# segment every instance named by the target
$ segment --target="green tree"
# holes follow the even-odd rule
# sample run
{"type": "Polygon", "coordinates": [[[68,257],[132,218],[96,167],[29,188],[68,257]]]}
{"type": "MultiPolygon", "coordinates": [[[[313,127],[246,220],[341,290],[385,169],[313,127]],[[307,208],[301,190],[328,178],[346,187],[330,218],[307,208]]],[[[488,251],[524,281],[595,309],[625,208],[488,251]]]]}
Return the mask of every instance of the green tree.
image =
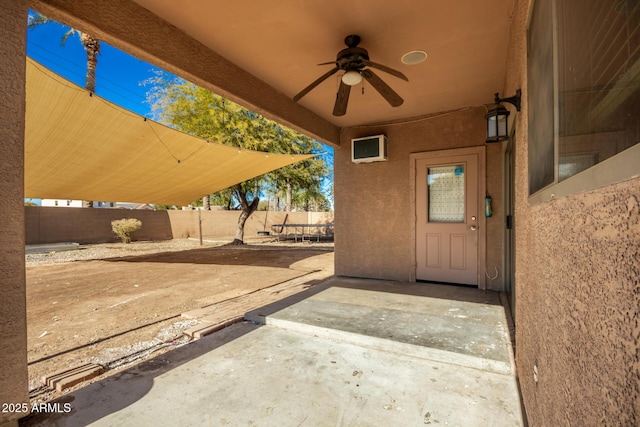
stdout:
{"type": "MultiPolygon", "coordinates": [[[[209,140],[222,143],[243,149],[280,153],[297,154],[315,153],[323,149],[320,143],[263,117],[220,96],[181,79],[160,72],[154,77],[144,83],[152,87],[148,93],[148,100],[151,104],[154,119],[187,133],[209,140]]],[[[241,210],[233,244],[244,244],[244,226],[248,218],[259,206],[261,192],[267,188],[276,189],[284,188],[288,198],[293,200],[293,193],[304,188],[318,188],[328,172],[324,159],[316,157],[244,182],[209,196],[210,204],[241,210]]]]}
{"type": "MultiPolygon", "coordinates": [[[[320,191],[323,178],[328,175],[328,168],[326,163],[323,158],[315,158],[306,160],[280,169],[269,174],[268,179],[271,185],[277,192],[281,192],[285,200],[284,211],[293,211],[293,201],[295,193],[302,191],[320,191]]],[[[279,146],[279,151],[291,154],[314,153],[319,153],[322,149],[321,144],[310,138],[287,128],[279,127],[275,130],[276,134],[275,139],[279,146]]]]}
{"type": "Polygon", "coordinates": [[[152,205],[155,210],[175,210],[177,209],[176,206],[172,205],[152,204],[154,205],[152,205]]]}
{"type": "MultiPolygon", "coordinates": [[[[85,88],[90,92],[95,93],[96,87],[96,74],[97,58],[100,52],[100,40],[88,34],[72,28],[71,28],[62,36],[61,44],[65,45],[68,39],[74,35],[78,37],[86,53],[87,63],[87,70],[85,78],[85,88]]],[[[32,30],[40,26],[52,23],[58,25],[63,25],[39,13],[29,14],[28,21],[28,28],[32,30]]],[[[83,207],[89,208],[93,207],[93,201],[83,201],[83,207]]]]}

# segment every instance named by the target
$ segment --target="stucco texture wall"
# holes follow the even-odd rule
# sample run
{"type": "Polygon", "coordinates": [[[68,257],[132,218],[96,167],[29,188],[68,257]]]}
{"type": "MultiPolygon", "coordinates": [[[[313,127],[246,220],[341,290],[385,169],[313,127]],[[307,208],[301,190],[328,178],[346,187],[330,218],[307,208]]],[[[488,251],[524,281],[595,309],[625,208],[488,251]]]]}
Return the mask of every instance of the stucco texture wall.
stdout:
{"type": "Polygon", "coordinates": [[[581,425],[637,425],[640,421],[640,349],[638,342],[640,335],[639,315],[640,299],[640,178],[531,207],[527,219],[529,226],[524,231],[526,243],[517,248],[527,256],[521,267],[523,273],[518,284],[518,364],[528,414],[533,425],[570,425],[581,419],[581,425]],[[538,366],[539,380],[536,385],[532,377],[534,363],[538,366]]]}
{"type": "Polygon", "coordinates": [[[538,204],[531,204],[528,197],[528,127],[536,123],[527,123],[526,34],[531,0],[517,0],[515,4],[508,62],[509,66],[505,92],[514,92],[517,87],[523,87],[523,108],[516,120],[517,133],[515,151],[516,173],[516,364],[527,416],[531,426],[581,425],[588,426],[602,425],[631,426],[640,425],[640,327],[638,318],[640,305],[640,227],[639,219],[640,178],[636,177],[623,182],[538,204]],[[538,383],[534,381],[534,364],[538,370],[538,383]]]}
{"type": "MultiPolygon", "coordinates": [[[[335,266],[337,275],[395,280],[413,280],[415,276],[415,266],[411,255],[412,238],[411,197],[410,154],[414,153],[484,145],[486,136],[485,106],[479,106],[446,113],[438,114],[406,123],[350,128],[343,132],[340,149],[335,149],[335,215],[336,219],[335,266]],[[352,138],[381,134],[386,134],[388,141],[388,161],[364,164],[355,164],[351,162],[350,146],[352,138]]],[[[492,283],[487,280],[487,287],[499,289],[502,285],[502,246],[503,232],[501,152],[500,145],[487,148],[487,164],[499,166],[488,171],[487,191],[494,199],[494,216],[487,219],[487,266],[493,276],[497,267],[500,276],[492,283]]],[[[480,274],[484,274],[485,266],[480,266],[480,274]]]]}
{"type": "MultiPolygon", "coordinates": [[[[23,198],[23,169],[25,94],[25,66],[27,5],[26,1],[17,0],[3,3],[0,15],[0,73],[0,138],[0,318],[0,404],[19,404],[28,402],[27,366],[26,301],[24,255],[23,198]]],[[[4,406],[0,416],[0,424],[14,420],[25,414],[18,412],[7,412],[4,406]]]]}

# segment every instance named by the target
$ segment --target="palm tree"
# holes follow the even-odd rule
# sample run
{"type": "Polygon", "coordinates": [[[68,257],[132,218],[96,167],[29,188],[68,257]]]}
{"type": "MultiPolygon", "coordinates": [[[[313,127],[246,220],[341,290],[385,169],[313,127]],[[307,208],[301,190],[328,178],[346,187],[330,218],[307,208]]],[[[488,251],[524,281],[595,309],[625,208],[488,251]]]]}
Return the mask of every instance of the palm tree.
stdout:
{"type": "MultiPolygon", "coordinates": [[[[96,81],[96,75],[97,57],[100,51],[100,40],[88,34],[72,28],[70,28],[63,36],[60,44],[65,45],[70,36],[77,35],[86,52],[87,60],[87,71],[85,81],[85,88],[90,92],[95,93],[96,81]]],[[[39,13],[32,14],[34,15],[29,15],[28,28],[33,29],[39,26],[50,23],[61,24],[39,13]]],[[[89,208],[93,207],[93,201],[83,201],[83,207],[89,208]]]]}
{"type": "MultiPolygon", "coordinates": [[[[71,28],[62,36],[61,44],[65,45],[70,36],[77,35],[86,52],[87,58],[87,70],[85,82],[85,88],[91,92],[95,93],[96,79],[95,74],[97,63],[97,57],[100,52],[100,40],[88,34],[72,28],[71,28]]],[[[41,14],[36,13],[29,16],[28,28],[33,29],[39,26],[50,23],[61,24],[41,14]]]]}
{"type": "Polygon", "coordinates": [[[95,94],[96,80],[96,75],[95,77],[97,62],[97,56],[100,51],[100,40],[99,40],[88,34],[73,29],[69,31],[74,31],[78,33],[82,44],[85,50],[87,57],[87,71],[85,81],[85,88],[95,94]]]}
{"type": "Polygon", "coordinates": [[[204,210],[209,210],[211,209],[210,204],[211,206],[211,199],[210,195],[205,195],[207,196],[203,196],[202,201],[202,206],[204,210]]]}

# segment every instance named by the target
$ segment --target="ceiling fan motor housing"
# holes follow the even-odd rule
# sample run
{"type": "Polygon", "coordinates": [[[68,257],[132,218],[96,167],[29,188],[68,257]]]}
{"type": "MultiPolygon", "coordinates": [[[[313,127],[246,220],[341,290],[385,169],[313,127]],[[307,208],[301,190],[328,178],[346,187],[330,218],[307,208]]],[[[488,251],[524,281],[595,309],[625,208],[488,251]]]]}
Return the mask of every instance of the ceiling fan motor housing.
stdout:
{"type": "Polygon", "coordinates": [[[369,57],[367,49],[356,47],[350,47],[340,51],[337,56],[336,63],[339,69],[346,70],[360,70],[365,67],[364,61],[369,61],[369,57]]]}

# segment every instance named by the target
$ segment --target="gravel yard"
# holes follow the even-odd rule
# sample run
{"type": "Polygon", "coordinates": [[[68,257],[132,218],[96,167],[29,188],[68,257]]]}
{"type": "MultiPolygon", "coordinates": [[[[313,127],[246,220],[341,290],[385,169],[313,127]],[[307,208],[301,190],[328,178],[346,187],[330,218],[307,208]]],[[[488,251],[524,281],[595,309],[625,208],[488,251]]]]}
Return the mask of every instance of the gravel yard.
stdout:
{"type": "MultiPolygon", "coordinates": [[[[77,261],[83,261],[144,255],[165,252],[172,252],[199,248],[199,241],[188,239],[176,239],[165,241],[149,242],[145,241],[133,242],[129,244],[115,243],[94,244],[88,245],[81,245],[78,250],[71,250],[45,253],[29,254],[25,256],[26,267],[41,265],[77,261]]],[[[207,242],[205,246],[221,246],[227,242],[207,242]]]]}
{"type": "MultiPolygon", "coordinates": [[[[181,332],[199,321],[180,317],[183,312],[231,301],[275,285],[316,272],[326,273],[327,277],[333,274],[333,243],[303,243],[256,241],[244,246],[225,246],[227,242],[207,242],[201,247],[198,240],[183,239],[158,242],[115,243],[84,245],[78,250],[26,255],[28,361],[32,400],[43,401],[55,396],[42,388],[42,377],[56,371],[88,363],[96,363],[105,367],[108,373],[189,342],[181,332]]],[[[242,315],[245,311],[240,307],[237,314],[242,315]]]]}
{"type": "MultiPolygon", "coordinates": [[[[174,252],[205,247],[218,247],[226,245],[231,241],[218,241],[204,240],[201,247],[198,239],[175,239],[164,241],[136,241],[128,244],[112,243],[81,245],[78,250],[72,250],[46,253],[26,254],[25,259],[26,267],[50,264],[126,257],[168,252],[174,252]]],[[[319,242],[305,243],[286,241],[277,242],[276,240],[264,239],[245,239],[247,242],[246,249],[257,248],[268,246],[287,248],[314,248],[333,249],[333,242],[319,242]]]]}

